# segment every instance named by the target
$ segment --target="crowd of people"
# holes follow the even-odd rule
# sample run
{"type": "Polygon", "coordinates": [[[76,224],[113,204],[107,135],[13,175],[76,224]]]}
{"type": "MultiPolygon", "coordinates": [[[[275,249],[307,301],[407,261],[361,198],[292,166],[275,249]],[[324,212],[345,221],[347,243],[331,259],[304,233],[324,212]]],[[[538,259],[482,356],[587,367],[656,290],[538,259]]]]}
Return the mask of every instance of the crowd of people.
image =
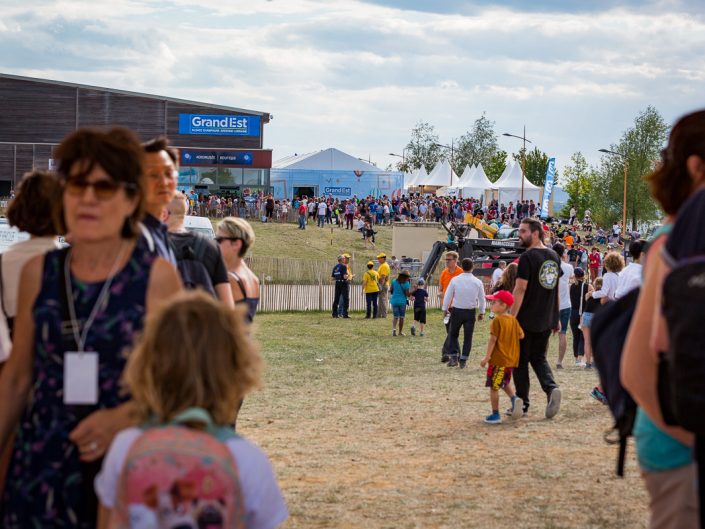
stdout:
{"type": "Polygon", "coordinates": [[[7,213],[10,224],[32,235],[0,256],[0,288],[4,317],[0,319],[1,370],[0,393],[5,404],[0,419],[0,449],[2,453],[0,515],[3,528],[52,527],[171,527],[240,526],[273,529],[287,518],[287,509],[268,458],[258,447],[234,433],[234,427],[243,398],[260,383],[262,362],[248,331],[259,297],[259,284],[242,259],[255,238],[251,226],[242,218],[223,217],[218,226],[216,242],[183,229],[189,198],[176,192],[177,154],[162,137],[143,144],[127,129],[79,129],[66,138],[53,153],[59,164],[56,174],[35,172],[24,176],[7,213]],[[56,235],[64,235],[66,244],[59,244],[56,235]]]}

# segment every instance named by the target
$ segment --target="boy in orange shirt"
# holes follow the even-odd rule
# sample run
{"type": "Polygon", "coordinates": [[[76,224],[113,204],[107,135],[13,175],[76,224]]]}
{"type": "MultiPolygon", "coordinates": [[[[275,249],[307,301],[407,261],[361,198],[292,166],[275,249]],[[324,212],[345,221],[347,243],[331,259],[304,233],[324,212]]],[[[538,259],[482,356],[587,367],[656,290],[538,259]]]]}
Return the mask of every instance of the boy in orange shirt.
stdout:
{"type": "Polygon", "coordinates": [[[499,390],[503,389],[511,399],[512,406],[507,413],[514,419],[520,418],[523,413],[523,401],[516,396],[514,386],[511,381],[512,370],[519,364],[519,342],[524,336],[523,330],[515,318],[507,313],[508,309],[514,302],[513,294],[505,290],[501,290],[486,298],[492,301],[491,309],[495,316],[491,323],[490,334],[486,356],[480,363],[481,368],[488,367],[486,381],[486,387],[490,388],[490,400],[493,413],[485,418],[485,422],[489,424],[498,424],[502,422],[501,416],[499,412],[499,390]]]}

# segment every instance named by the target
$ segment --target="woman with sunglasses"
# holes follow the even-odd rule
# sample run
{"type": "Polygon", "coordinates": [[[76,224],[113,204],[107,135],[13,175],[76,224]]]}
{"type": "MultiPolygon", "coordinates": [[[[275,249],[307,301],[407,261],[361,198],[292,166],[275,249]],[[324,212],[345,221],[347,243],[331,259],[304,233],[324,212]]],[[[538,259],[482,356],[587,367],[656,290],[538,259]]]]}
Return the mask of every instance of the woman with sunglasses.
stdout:
{"type": "Polygon", "coordinates": [[[0,416],[0,449],[6,445],[15,427],[17,436],[2,503],[2,527],[10,529],[32,527],[95,527],[97,506],[92,480],[100,467],[101,459],[116,433],[133,424],[129,396],[120,390],[119,380],[136,333],[142,329],[145,312],[180,290],[180,281],[174,267],[135,242],[144,205],[142,182],[144,153],[136,137],[126,129],[103,131],[85,129],[77,131],[64,140],[53,155],[59,160],[59,175],[63,190],[56,212],[57,229],[70,235],[71,247],[34,258],[23,268],[20,280],[13,352],[0,377],[0,400],[5,408],[0,416]]]}
{"type": "Polygon", "coordinates": [[[255,234],[250,224],[242,218],[228,217],[220,221],[217,227],[215,240],[219,243],[224,262],[227,268],[235,304],[242,304],[246,306],[248,320],[252,322],[256,312],[260,297],[260,284],[258,278],[247,265],[244,260],[244,256],[255,240],[255,234]]]}

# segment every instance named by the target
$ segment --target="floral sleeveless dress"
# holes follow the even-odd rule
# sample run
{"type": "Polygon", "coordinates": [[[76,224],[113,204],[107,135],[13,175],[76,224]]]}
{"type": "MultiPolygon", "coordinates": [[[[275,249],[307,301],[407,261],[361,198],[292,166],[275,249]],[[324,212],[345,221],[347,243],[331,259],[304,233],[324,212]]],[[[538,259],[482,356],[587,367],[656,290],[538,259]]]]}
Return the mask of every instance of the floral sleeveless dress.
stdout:
{"type": "MultiPolygon", "coordinates": [[[[143,245],[137,244],[127,264],[113,279],[107,305],[99,310],[86,339],[85,350],[99,352],[99,403],[93,407],[63,404],[64,352],[76,349],[66,306],[64,266],[67,249],[53,251],[46,255],[40,292],[33,309],[35,328],[35,345],[32,396],[20,421],[2,503],[2,527],[7,529],[70,528],[86,529],[95,527],[97,502],[93,489],[93,477],[100,468],[101,462],[90,464],[80,462],[78,447],[68,439],[68,434],[84,418],[97,409],[113,408],[129,398],[120,387],[119,381],[136,334],[143,326],[147,286],[151,267],[155,257],[143,245]]],[[[83,324],[88,317],[104,283],[83,283],[72,278],[72,288],[77,319],[83,324]]]]}

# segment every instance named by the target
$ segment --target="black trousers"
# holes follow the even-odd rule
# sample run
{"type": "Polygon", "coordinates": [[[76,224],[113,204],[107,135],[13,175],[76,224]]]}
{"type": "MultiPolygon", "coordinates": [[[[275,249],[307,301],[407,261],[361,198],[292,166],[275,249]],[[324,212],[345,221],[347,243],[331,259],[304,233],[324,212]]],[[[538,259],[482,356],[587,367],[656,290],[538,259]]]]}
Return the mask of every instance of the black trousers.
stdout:
{"type": "Polygon", "coordinates": [[[459,339],[460,330],[463,329],[463,342],[462,351],[460,355],[460,360],[467,360],[472,347],[472,341],[476,317],[476,309],[464,309],[454,308],[451,313],[450,317],[448,334],[446,341],[449,345],[447,352],[448,357],[456,358],[460,350],[459,339]]]}
{"type": "Polygon", "coordinates": [[[571,309],[570,326],[573,339],[573,351],[574,357],[584,356],[584,338],[582,330],[578,327],[580,326],[581,317],[578,310],[571,309]]]}
{"type": "Polygon", "coordinates": [[[528,410],[529,406],[529,392],[530,388],[529,371],[530,364],[543,390],[548,397],[553,390],[558,387],[554,379],[553,374],[547,360],[547,348],[551,330],[537,332],[525,331],[525,337],[520,342],[520,353],[519,366],[513,371],[517,397],[518,396],[524,401],[524,411],[528,410]]]}
{"type": "Polygon", "coordinates": [[[340,314],[344,316],[348,316],[349,298],[349,283],[346,281],[336,281],[335,286],[333,307],[332,308],[332,315],[337,316],[340,314]]]}
{"type": "MultiPolygon", "coordinates": [[[[446,333],[446,337],[442,349],[442,358],[456,357],[457,358],[459,354],[459,345],[457,341],[453,344],[450,339],[449,331],[450,327],[450,319],[449,322],[445,324],[446,333]]],[[[452,316],[453,307],[449,308],[449,312],[452,316]]]]}
{"type": "Polygon", "coordinates": [[[379,292],[375,292],[371,293],[365,293],[366,299],[366,317],[368,318],[372,317],[377,318],[378,314],[378,300],[379,292]]]}

